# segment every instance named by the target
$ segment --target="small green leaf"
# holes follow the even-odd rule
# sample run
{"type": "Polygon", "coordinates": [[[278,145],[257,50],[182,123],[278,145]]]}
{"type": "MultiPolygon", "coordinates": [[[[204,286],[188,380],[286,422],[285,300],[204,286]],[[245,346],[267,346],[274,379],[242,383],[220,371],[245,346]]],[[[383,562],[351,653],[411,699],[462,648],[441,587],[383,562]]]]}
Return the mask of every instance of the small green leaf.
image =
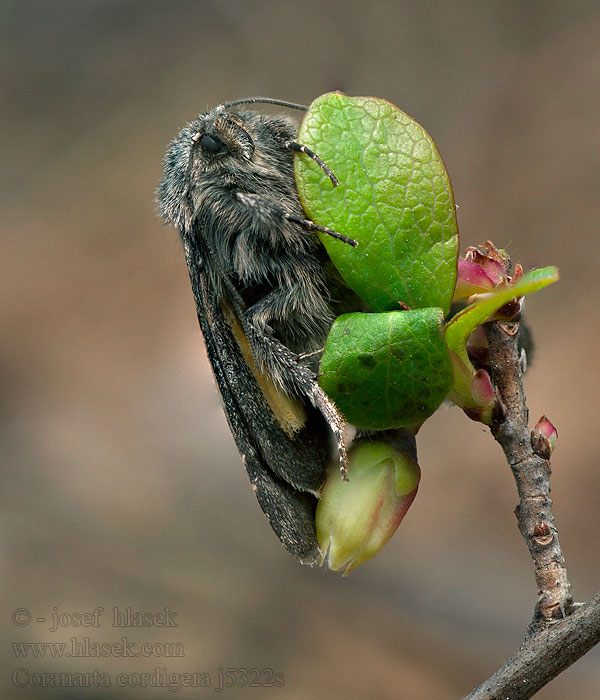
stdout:
{"type": "MultiPolygon", "coordinates": [[[[477,409],[479,405],[472,395],[472,383],[475,372],[467,353],[466,344],[469,336],[503,306],[515,298],[524,296],[541,289],[558,280],[558,271],[555,266],[528,271],[515,285],[500,288],[487,294],[479,295],[478,299],[454,316],[444,329],[444,334],[451,357],[454,370],[454,383],[452,394],[449,398],[464,409],[477,409]]],[[[491,424],[491,411],[487,408],[480,418],[483,423],[491,424]]]]}
{"type": "Polygon", "coordinates": [[[334,229],[357,240],[360,246],[354,248],[326,236],[321,237],[331,258],[349,286],[376,311],[397,310],[401,301],[410,308],[441,307],[447,312],[452,296],[457,275],[458,233],[451,183],[434,141],[421,126],[398,108],[385,100],[369,97],[348,97],[339,93],[328,93],[316,99],[308,109],[297,139],[318,154],[334,172],[340,184],[335,188],[317,164],[302,154],[296,154],[294,167],[300,199],[307,215],[317,223],[334,229]]]}
{"type": "Polygon", "coordinates": [[[483,295],[474,303],[466,307],[450,320],[444,331],[448,347],[459,355],[463,361],[469,362],[466,350],[466,341],[473,331],[482,324],[499,309],[514,298],[523,296],[536,291],[558,280],[558,271],[555,267],[551,266],[529,271],[514,285],[502,288],[483,295]]]}
{"type": "Polygon", "coordinates": [[[447,395],[452,383],[452,370],[450,358],[441,331],[443,312],[439,307],[407,311],[399,311],[375,314],[359,313],[345,314],[336,319],[328,337],[320,368],[320,384],[350,423],[362,429],[381,430],[402,427],[416,428],[434,412],[447,395]]]}

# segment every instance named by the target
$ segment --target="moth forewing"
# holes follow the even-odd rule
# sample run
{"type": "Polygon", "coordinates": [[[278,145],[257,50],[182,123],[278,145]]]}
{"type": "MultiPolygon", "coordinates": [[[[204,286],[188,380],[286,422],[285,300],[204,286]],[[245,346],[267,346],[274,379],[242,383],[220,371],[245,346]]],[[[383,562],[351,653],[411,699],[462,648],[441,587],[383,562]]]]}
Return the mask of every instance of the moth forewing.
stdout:
{"type": "Polygon", "coordinates": [[[326,168],[319,158],[296,143],[297,124],[288,118],[267,116],[251,111],[229,114],[226,105],[204,113],[181,130],[164,157],[164,174],[157,192],[162,217],[179,229],[184,246],[200,326],[205,340],[207,352],[225,408],[227,419],[259,502],[272,527],[288,550],[304,563],[315,563],[320,558],[313,519],[318,495],[326,474],[331,430],[337,442],[341,465],[345,470],[344,421],[318,385],[315,372],[299,355],[322,347],[338,308],[356,303],[329,262],[316,231],[326,232],[354,245],[347,237],[306,221],[296,193],[292,164],[293,153],[299,150],[326,168]]]}
{"type": "Polygon", "coordinates": [[[186,256],[199,323],[204,337],[208,357],[219,389],[230,428],[259,503],[271,526],[286,548],[303,563],[312,564],[318,562],[319,552],[314,521],[314,514],[317,502],[316,494],[322,485],[328,446],[326,424],[318,412],[311,406],[297,402],[302,411],[295,424],[291,421],[284,424],[273,412],[256,379],[256,369],[245,357],[233,332],[231,320],[236,315],[226,301],[218,302],[209,285],[207,274],[202,268],[198,255],[186,244],[186,256]]]}

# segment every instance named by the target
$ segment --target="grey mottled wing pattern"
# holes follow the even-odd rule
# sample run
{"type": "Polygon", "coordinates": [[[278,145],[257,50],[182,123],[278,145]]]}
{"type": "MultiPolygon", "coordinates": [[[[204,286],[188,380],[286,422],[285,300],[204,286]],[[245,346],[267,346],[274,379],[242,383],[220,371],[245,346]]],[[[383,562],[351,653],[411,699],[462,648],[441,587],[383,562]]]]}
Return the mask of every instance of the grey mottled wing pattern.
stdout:
{"type": "MultiPolygon", "coordinates": [[[[203,265],[208,251],[203,249],[202,240],[199,236],[192,246],[186,244],[186,255],[197,312],[208,355],[222,398],[228,422],[259,503],[271,526],[286,548],[303,563],[312,564],[317,562],[320,554],[317,541],[314,520],[318,492],[324,480],[328,450],[327,426],[321,414],[306,401],[301,401],[302,424],[295,424],[296,431],[290,430],[289,424],[267,399],[260,375],[250,364],[244,339],[240,338],[241,324],[237,324],[233,306],[224,299],[218,300],[203,265]]],[[[283,395],[284,403],[289,400],[283,395]]]]}

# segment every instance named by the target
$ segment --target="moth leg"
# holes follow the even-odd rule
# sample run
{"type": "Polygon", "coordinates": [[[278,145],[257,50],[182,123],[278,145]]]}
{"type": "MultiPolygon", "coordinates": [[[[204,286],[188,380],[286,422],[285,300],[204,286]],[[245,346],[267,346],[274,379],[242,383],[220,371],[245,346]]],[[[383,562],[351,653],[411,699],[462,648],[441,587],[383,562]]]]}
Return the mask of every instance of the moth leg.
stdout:
{"type": "Polygon", "coordinates": [[[343,479],[347,481],[347,456],[344,432],[346,425],[344,420],[333,403],[318,384],[316,375],[310,368],[300,362],[298,356],[277,339],[272,336],[268,327],[257,327],[249,322],[247,318],[242,317],[242,324],[258,365],[279,384],[281,388],[289,393],[306,396],[312,405],[321,412],[328,424],[337,444],[341,474],[343,479]]]}
{"type": "MultiPolygon", "coordinates": [[[[240,294],[226,274],[221,278],[227,288],[229,297],[234,305],[258,366],[266,372],[285,392],[306,397],[316,409],[320,411],[329,425],[337,443],[342,478],[347,481],[347,456],[344,436],[345,422],[335,406],[319,386],[314,372],[300,362],[296,354],[274,336],[268,324],[269,319],[267,313],[258,314],[253,307],[246,309],[240,294]]],[[[313,222],[289,215],[283,208],[271,200],[254,194],[237,191],[234,197],[243,205],[251,209],[255,218],[272,224],[273,219],[288,219],[314,230],[327,232],[343,240],[356,245],[355,241],[324,227],[319,227],[313,222]]]]}
{"type": "Polygon", "coordinates": [[[277,204],[270,199],[254,194],[237,191],[235,194],[236,199],[245,206],[252,208],[259,219],[274,219],[286,220],[297,224],[306,230],[324,233],[354,247],[358,245],[357,241],[327,227],[321,226],[310,220],[290,214],[277,204]]]}
{"type": "Polygon", "coordinates": [[[298,356],[299,360],[303,360],[312,358],[322,354],[324,351],[324,347],[322,347],[314,351],[305,353],[299,353],[298,356]]]}
{"type": "Polygon", "coordinates": [[[297,355],[271,334],[271,329],[264,323],[257,323],[244,307],[244,303],[238,291],[226,275],[222,280],[226,288],[258,366],[264,371],[288,394],[305,396],[316,409],[321,412],[335,438],[339,457],[340,471],[344,480],[348,480],[347,471],[347,454],[344,434],[346,423],[334,404],[319,386],[314,372],[300,361],[297,355]]]}
{"type": "Polygon", "coordinates": [[[270,315],[262,302],[272,303],[272,297],[276,299],[286,295],[280,290],[275,290],[264,299],[247,310],[239,317],[257,363],[286,393],[305,395],[315,408],[322,414],[335,438],[338,450],[341,474],[344,480],[348,480],[347,471],[348,460],[344,435],[346,423],[331,400],[318,384],[316,375],[311,369],[301,362],[299,357],[273,335],[271,329],[267,324],[270,315]]]}
{"type": "Polygon", "coordinates": [[[318,155],[307,147],[294,141],[288,141],[284,145],[291,150],[305,154],[311,159],[316,162],[323,171],[330,179],[335,188],[339,183],[334,173],[318,155]]]}
{"type": "Polygon", "coordinates": [[[245,310],[244,314],[250,323],[259,328],[269,328],[274,336],[294,352],[311,352],[323,343],[335,317],[331,307],[332,301],[322,266],[311,258],[296,261],[294,268],[286,268],[276,275],[275,287],[245,310]]]}
{"type": "Polygon", "coordinates": [[[307,230],[324,233],[330,236],[348,244],[354,247],[358,247],[358,241],[357,241],[326,227],[318,225],[311,220],[305,219],[291,215],[284,215],[287,220],[298,224],[307,230]]]}
{"type": "Polygon", "coordinates": [[[320,411],[329,425],[330,429],[334,436],[337,445],[339,465],[340,472],[343,480],[348,482],[348,460],[344,432],[346,427],[346,423],[334,404],[320,387],[315,379],[312,383],[313,389],[309,396],[312,405],[320,411]]]}

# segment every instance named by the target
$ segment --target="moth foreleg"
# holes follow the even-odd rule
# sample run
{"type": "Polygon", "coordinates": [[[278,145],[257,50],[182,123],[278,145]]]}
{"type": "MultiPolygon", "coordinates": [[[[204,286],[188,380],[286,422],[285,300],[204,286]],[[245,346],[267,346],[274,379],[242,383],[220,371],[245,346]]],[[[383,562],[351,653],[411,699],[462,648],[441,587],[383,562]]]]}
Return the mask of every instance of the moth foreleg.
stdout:
{"type": "Polygon", "coordinates": [[[358,245],[357,241],[347,236],[327,227],[319,225],[310,220],[290,214],[275,202],[265,197],[251,193],[239,192],[235,192],[236,199],[245,206],[253,209],[257,217],[263,220],[277,218],[295,223],[307,231],[324,233],[354,247],[358,245]]]}
{"type": "Polygon", "coordinates": [[[335,187],[340,183],[335,175],[322,159],[314,152],[304,145],[293,141],[288,141],[284,145],[291,150],[305,154],[317,164],[329,178],[331,181],[333,186],[335,187]]]}

